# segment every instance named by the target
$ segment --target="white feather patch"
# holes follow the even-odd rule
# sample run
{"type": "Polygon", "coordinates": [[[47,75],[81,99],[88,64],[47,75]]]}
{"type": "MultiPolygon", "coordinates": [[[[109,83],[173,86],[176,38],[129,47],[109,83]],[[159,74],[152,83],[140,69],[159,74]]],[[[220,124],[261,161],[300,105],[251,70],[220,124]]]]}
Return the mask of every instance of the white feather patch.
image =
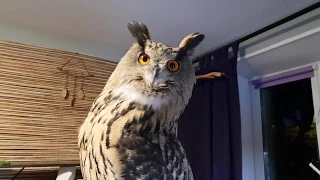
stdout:
{"type": "Polygon", "coordinates": [[[138,103],[142,105],[147,105],[152,106],[153,109],[159,109],[163,106],[168,104],[169,102],[167,98],[163,98],[156,96],[148,96],[138,91],[133,87],[132,86],[127,84],[128,85],[119,86],[121,87],[117,88],[114,92],[115,95],[120,96],[126,100],[138,103]]]}

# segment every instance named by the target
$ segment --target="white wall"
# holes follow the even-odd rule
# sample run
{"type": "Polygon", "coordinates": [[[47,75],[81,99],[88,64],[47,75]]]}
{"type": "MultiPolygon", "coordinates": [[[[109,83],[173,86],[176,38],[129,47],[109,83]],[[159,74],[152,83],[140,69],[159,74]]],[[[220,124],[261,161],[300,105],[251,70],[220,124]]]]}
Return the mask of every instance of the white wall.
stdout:
{"type": "Polygon", "coordinates": [[[252,119],[251,102],[251,87],[250,87],[248,79],[245,78],[241,76],[238,76],[239,87],[240,103],[241,116],[242,146],[242,158],[243,180],[254,180],[255,178],[254,163],[254,156],[253,135],[253,123],[252,119]]]}
{"type": "Polygon", "coordinates": [[[13,27],[7,27],[0,24],[0,40],[16,42],[43,47],[62,50],[90,55],[108,60],[115,61],[120,61],[119,57],[123,56],[126,50],[121,50],[103,45],[104,44],[99,44],[87,42],[77,42],[69,40],[68,37],[61,37],[59,38],[51,36],[41,34],[40,32],[33,32],[26,29],[15,28],[13,27]]]}

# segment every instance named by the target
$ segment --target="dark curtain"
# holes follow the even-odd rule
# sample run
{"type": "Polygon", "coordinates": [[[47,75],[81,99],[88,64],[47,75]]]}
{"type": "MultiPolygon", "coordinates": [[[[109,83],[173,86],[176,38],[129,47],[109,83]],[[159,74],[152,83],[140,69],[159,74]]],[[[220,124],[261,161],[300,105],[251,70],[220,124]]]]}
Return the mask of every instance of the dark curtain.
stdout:
{"type": "Polygon", "coordinates": [[[234,44],[229,46],[219,49],[203,57],[199,58],[199,70],[195,73],[198,75],[216,71],[225,73],[227,77],[216,78],[212,79],[202,79],[198,80],[194,88],[192,97],[185,111],[180,118],[179,122],[178,137],[184,147],[194,173],[195,180],[242,180],[242,162],[241,139],[241,132],[240,111],[237,72],[237,64],[238,44],[234,44]],[[230,47],[232,52],[227,53],[230,47]]]}

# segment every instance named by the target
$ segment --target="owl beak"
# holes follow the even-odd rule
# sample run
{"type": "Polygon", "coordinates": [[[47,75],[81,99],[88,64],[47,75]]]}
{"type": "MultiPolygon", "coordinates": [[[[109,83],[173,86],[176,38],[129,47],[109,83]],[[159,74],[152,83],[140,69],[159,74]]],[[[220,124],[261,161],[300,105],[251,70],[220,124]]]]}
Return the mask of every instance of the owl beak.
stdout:
{"type": "Polygon", "coordinates": [[[161,69],[158,67],[156,67],[153,73],[152,78],[149,80],[148,85],[151,87],[149,88],[154,88],[158,83],[157,84],[157,79],[159,75],[159,73],[161,69]]]}
{"type": "Polygon", "coordinates": [[[161,69],[158,67],[156,68],[155,68],[154,72],[153,79],[150,85],[152,88],[156,85],[156,80],[158,76],[161,69]]]}

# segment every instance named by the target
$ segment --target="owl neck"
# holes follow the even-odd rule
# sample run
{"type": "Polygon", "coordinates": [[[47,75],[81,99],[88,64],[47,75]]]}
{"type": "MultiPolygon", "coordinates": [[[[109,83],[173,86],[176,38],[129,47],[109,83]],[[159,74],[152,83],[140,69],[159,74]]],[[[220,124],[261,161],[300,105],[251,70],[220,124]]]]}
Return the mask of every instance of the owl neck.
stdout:
{"type": "Polygon", "coordinates": [[[126,119],[123,128],[122,132],[132,134],[138,134],[142,135],[153,134],[153,133],[157,134],[161,132],[165,132],[171,134],[176,134],[177,120],[179,115],[174,111],[174,107],[171,106],[170,103],[160,108],[155,108],[148,104],[141,104],[138,102],[130,100],[126,100],[121,98],[115,102],[118,107],[116,114],[125,114],[126,119]],[[123,105],[118,105],[121,103],[123,105]]]}
{"type": "Polygon", "coordinates": [[[121,92],[117,91],[104,91],[95,101],[91,111],[101,115],[101,118],[96,118],[92,121],[97,121],[104,122],[113,132],[113,134],[118,134],[116,139],[120,138],[122,134],[138,134],[142,135],[149,134],[157,134],[163,132],[176,135],[177,121],[180,115],[181,110],[177,104],[172,103],[166,99],[162,99],[159,97],[144,97],[139,95],[134,92],[125,91],[121,92]]]}
{"type": "Polygon", "coordinates": [[[163,132],[170,134],[176,134],[177,123],[177,119],[174,115],[173,111],[170,110],[173,108],[166,107],[156,110],[151,107],[153,106],[139,104],[139,103],[131,101],[122,101],[123,105],[118,111],[119,114],[128,112],[128,116],[124,125],[122,131],[127,134],[135,134],[144,135],[157,134],[163,132]]]}

